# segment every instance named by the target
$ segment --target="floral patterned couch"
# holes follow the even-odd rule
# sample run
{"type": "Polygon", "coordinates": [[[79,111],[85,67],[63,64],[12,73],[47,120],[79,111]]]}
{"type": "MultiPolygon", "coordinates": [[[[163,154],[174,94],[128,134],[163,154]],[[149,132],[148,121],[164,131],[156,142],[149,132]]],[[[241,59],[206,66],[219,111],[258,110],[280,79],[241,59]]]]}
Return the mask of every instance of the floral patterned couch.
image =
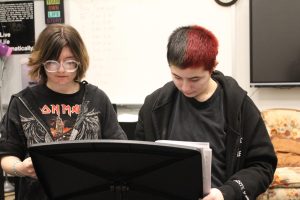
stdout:
{"type": "Polygon", "coordinates": [[[300,110],[288,109],[271,109],[262,111],[262,116],[264,120],[273,144],[278,158],[278,164],[277,168],[275,172],[274,179],[268,190],[257,198],[257,200],[300,200],[300,110]]]}

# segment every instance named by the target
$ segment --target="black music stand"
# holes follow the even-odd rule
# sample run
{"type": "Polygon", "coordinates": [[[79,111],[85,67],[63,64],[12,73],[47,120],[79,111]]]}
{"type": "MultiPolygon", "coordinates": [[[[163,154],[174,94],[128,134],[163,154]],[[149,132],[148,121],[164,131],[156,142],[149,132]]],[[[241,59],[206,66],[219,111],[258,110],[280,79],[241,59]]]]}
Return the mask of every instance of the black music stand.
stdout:
{"type": "Polygon", "coordinates": [[[33,145],[29,150],[36,173],[41,183],[50,199],[61,200],[153,200],[197,200],[203,196],[201,153],[196,148],[190,147],[181,147],[177,145],[165,144],[150,142],[119,140],[89,140],[85,141],[71,141],[65,142],[33,145]]]}

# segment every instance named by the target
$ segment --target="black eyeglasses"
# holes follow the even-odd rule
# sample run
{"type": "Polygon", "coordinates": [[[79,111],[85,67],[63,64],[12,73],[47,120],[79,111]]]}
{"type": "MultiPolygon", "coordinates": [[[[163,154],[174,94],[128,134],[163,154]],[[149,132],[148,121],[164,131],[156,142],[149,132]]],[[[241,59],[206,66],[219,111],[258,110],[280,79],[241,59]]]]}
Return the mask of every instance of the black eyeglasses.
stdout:
{"type": "Polygon", "coordinates": [[[77,70],[80,63],[74,60],[67,60],[60,63],[58,61],[52,60],[47,60],[47,61],[43,63],[43,65],[46,71],[49,72],[57,72],[62,64],[63,67],[66,72],[75,72],[77,70]]]}

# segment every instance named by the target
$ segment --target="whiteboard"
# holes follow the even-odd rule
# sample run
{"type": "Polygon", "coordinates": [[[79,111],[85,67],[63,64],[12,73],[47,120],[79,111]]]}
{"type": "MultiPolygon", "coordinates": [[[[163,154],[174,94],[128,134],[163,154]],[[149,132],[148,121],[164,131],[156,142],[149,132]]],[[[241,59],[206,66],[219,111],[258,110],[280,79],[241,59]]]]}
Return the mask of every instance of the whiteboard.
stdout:
{"type": "Polygon", "coordinates": [[[232,74],[232,63],[235,13],[235,7],[222,7],[216,4],[214,0],[83,0],[70,0],[65,2],[66,13],[69,24],[75,27],[80,33],[87,47],[90,57],[90,65],[85,80],[96,85],[106,92],[112,102],[118,104],[142,104],[146,96],[167,82],[171,80],[171,77],[166,57],[166,48],[169,36],[178,26],[193,25],[200,25],[209,29],[216,35],[219,40],[219,52],[218,59],[219,63],[217,69],[228,75],[232,74]]]}

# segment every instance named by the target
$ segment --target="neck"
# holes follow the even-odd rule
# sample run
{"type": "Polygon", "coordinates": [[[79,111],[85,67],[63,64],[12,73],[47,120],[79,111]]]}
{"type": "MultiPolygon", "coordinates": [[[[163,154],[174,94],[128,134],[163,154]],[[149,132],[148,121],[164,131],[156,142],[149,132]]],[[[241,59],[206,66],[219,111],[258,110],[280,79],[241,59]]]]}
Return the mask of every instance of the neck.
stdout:
{"type": "Polygon", "coordinates": [[[207,100],[213,95],[217,88],[217,84],[216,81],[211,78],[210,78],[207,88],[207,89],[196,97],[195,98],[197,101],[202,102],[206,101],[207,100]]]}
{"type": "Polygon", "coordinates": [[[80,86],[78,82],[73,82],[68,84],[62,85],[52,84],[49,82],[46,83],[46,84],[48,88],[56,92],[64,94],[72,94],[78,92],[80,88],[80,86]]]}

